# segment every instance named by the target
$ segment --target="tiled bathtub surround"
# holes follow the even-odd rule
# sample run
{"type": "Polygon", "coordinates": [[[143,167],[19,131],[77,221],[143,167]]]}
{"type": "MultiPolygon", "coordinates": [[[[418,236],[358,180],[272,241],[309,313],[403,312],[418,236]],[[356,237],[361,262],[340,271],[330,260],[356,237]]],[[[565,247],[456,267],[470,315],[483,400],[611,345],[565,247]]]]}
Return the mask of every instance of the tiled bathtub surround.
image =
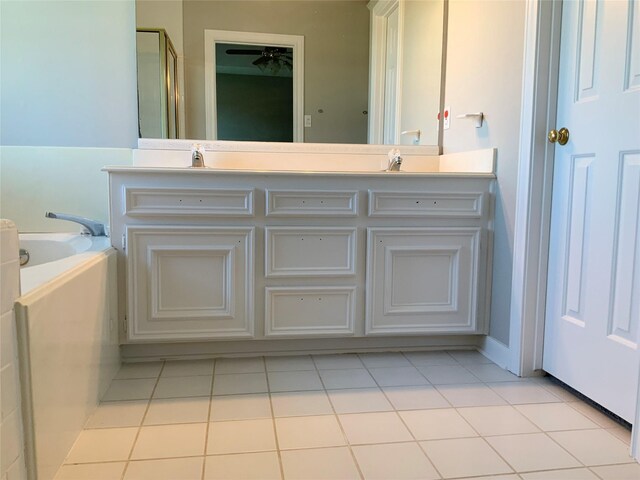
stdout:
{"type": "Polygon", "coordinates": [[[499,478],[504,480],[565,479],[608,479],[640,478],[640,466],[628,455],[630,432],[544,378],[522,380],[504,371],[476,352],[424,352],[420,353],[365,354],[207,360],[124,365],[101,403],[81,434],[55,479],[183,479],[380,479],[499,478]]]}
{"type": "Polygon", "coordinates": [[[26,479],[23,451],[22,423],[20,405],[19,368],[13,307],[14,301],[19,295],[19,278],[18,237],[17,229],[11,221],[0,219],[0,373],[1,384],[0,417],[0,480],[19,480],[26,479]]]}

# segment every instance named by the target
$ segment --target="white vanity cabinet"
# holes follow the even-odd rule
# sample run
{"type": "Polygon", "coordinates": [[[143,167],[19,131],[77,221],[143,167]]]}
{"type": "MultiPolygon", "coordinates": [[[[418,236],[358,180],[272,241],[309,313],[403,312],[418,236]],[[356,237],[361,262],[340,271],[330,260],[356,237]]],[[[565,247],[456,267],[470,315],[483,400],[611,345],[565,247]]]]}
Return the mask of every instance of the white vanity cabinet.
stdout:
{"type": "Polygon", "coordinates": [[[402,337],[432,335],[472,335],[486,333],[490,272],[489,266],[492,234],[492,174],[451,175],[363,173],[359,174],[264,172],[199,169],[114,167],[109,170],[112,242],[119,252],[121,341],[128,344],[222,340],[261,340],[274,343],[287,340],[336,339],[342,347],[374,337],[402,337]]]}

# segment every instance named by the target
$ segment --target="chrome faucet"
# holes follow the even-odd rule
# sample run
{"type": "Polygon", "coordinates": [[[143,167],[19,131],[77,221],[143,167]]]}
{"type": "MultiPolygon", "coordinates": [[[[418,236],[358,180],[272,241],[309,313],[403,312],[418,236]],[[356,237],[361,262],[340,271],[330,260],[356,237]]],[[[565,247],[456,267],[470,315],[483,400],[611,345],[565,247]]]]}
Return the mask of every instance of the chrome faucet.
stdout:
{"type": "Polygon", "coordinates": [[[99,222],[82,217],[74,215],[64,214],[60,213],[46,212],[44,217],[69,221],[77,223],[85,227],[85,232],[92,236],[106,236],[105,225],[99,222]]]}
{"type": "Polygon", "coordinates": [[[389,161],[388,166],[386,170],[388,172],[396,172],[400,171],[402,160],[399,149],[392,149],[388,154],[389,161]]]}
{"type": "Polygon", "coordinates": [[[204,148],[199,144],[194,144],[191,151],[192,153],[192,163],[191,168],[201,168],[205,167],[204,158],[204,148]]]}

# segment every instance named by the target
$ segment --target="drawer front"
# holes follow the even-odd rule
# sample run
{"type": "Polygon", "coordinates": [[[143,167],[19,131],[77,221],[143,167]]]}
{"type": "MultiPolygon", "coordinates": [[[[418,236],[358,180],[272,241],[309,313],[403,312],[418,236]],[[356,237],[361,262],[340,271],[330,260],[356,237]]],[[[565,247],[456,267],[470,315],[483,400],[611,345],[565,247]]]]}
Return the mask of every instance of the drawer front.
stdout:
{"type": "Polygon", "coordinates": [[[387,217],[394,216],[459,217],[480,218],[483,213],[483,193],[442,193],[420,192],[391,192],[369,191],[369,216],[387,217]]]}
{"type": "Polygon", "coordinates": [[[273,216],[357,216],[358,212],[358,191],[319,191],[274,190],[268,189],[266,193],[266,216],[273,216]]]}
{"type": "Polygon", "coordinates": [[[293,336],[354,335],[355,287],[346,287],[266,287],[265,292],[265,337],[293,336]]]}
{"type": "Polygon", "coordinates": [[[265,277],[302,276],[350,276],[355,275],[356,228],[294,227],[266,227],[265,232],[265,277]]]}
{"type": "Polygon", "coordinates": [[[137,217],[167,215],[216,216],[231,216],[250,217],[254,215],[253,189],[189,189],[167,188],[125,187],[123,192],[124,198],[124,215],[137,217]]]}

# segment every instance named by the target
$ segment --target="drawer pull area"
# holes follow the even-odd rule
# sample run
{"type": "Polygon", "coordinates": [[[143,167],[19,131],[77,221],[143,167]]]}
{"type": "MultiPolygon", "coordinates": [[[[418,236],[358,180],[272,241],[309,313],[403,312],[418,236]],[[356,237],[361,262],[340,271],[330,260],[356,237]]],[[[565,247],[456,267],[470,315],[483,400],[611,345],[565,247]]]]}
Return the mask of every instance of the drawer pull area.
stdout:
{"type": "Polygon", "coordinates": [[[358,215],[357,203],[358,191],[324,191],[318,190],[314,191],[276,190],[266,189],[266,215],[286,217],[291,216],[354,216],[358,215]]]}
{"type": "Polygon", "coordinates": [[[134,217],[173,215],[210,216],[226,216],[249,217],[254,216],[254,189],[196,189],[132,187],[125,187],[123,192],[124,200],[124,214],[134,217]]]}
{"type": "Polygon", "coordinates": [[[369,191],[369,206],[368,215],[382,217],[410,216],[431,217],[456,217],[479,218],[483,215],[483,193],[442,193],[420,192],[391,192],[369,191]]]}

